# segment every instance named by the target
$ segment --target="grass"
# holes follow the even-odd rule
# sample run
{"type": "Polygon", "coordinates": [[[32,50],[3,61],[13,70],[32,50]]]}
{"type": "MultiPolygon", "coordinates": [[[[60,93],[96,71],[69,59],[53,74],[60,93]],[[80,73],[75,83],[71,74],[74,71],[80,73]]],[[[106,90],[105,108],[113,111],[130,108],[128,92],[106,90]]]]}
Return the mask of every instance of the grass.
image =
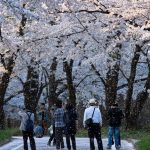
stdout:
{"type": "Polygon", "coordinates": [[[12,136],[16,135],[20,135],[20,132],[18,128],[12,128],[14,129],[10,129],[0,130],[0,143],[11,138],[12,136]]]}
{"type": "Polygon", "coordinates": [[[147,136],[143,138],[138,142],[137,141],[136,148],[139,150],[150,150],[150,133],[147,133],[147,136]]]}
{"type": "Polygon", "coordinates": [[[140,129],[135,130],[137,129],[128,129],[130,130],[121,129],[121,137],[125,139],[137,139],[138,140],[146,136],[147,136],[147,134],[149,131],[148,130],[140,129]]]}
{"type": "MultiPolygon", "coordinates": [[[[126,140],[135,139],[140,141],[136,143],[136,149],[139,150],[150,150],[150,130],[141,129],[135,130],[137,129],[132,129],[126,130],[122,128],[121,131],[121,139],[128,139],[126,140]]],[[[84,130],[80,130],[78,131],[76,136],[79,137],[88,137],[87,130],[83,129],[84,130]]],[[[105,138],[107,137],[107,133],[108,129],[105,127],[103,127],[101,133],[102,131],[102,135],[103,139],[105,136],[105,138]]]]}
{"type": "MultiPolygon", "coordinates": [[[[148,131],[146,130],[141,130],[143,129],[137,130],[134,129],[126,130],[122,128],[120,131],[121,133],[121,138],[124,139],[137,139],[137,140],[142,138],[146,136],[148,131]]],[[[88,137],[87,130],[85,129],[81,130],[78,131],[76,136],[79,137],[88,137]]],[[[103,138],[106,137],[107,137],[108,129],[107,127],[102,127],[101,134],[103,138]]]]}

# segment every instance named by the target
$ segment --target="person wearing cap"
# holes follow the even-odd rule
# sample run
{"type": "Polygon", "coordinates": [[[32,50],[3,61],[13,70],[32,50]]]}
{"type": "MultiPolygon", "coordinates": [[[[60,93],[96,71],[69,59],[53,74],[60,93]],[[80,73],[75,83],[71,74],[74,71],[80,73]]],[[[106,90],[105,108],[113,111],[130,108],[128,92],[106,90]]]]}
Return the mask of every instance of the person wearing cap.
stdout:
{"type": "Polygon", "coordinates": [[[27,122],[29,115],[30,117],[30,118],[34,123],[34,113],[31,111],[29,110],[31,109],[23,108],[24,109],[18,112],[18,113],[21,118],[21,122],[20,129],[22,131],[24,146],[24,150],[28,150],[28,143],[27,141],[29,137],[30,141],[30,144],[31,150],[36,150],[35,140],[34,139],[34,135],[33,131],[26,131],[26,127],[24,126],[26,126],[26,122],[27,122]]]}
{"type": "Polygon", "coordinates": [[[118,107],[118,103],[116,103],[112,104],[112,105],[108,112],[109,127],[108,132],[108,143],[107,150],[110,150],[113,144],[113,137],[114,135],[115,143],[116,150],[119,150],[120,148],[120,131],[119,127],[121,126],[121,121],[123,117],[123,113],[121,109],[118,107]]]}
{"type": "Polygon", "coordinates": [[[84,113],[83,126],[86,127],[86,123],[85,123],[87,119],[92,118],[93,122],[91,126],[87,128],[88,130],[88,134],[90,141],[90,150],[95,150],[94,139],[95,138],[96,138],[98,146],[98,150],[103,150],[103,146],[101,137],[101,133],[102,119],[100,110],[97,106],[96,104],[96,100],[93,98],[94,99],[90,99],[89,102],[89,107],[85,109],[84,113]]]}

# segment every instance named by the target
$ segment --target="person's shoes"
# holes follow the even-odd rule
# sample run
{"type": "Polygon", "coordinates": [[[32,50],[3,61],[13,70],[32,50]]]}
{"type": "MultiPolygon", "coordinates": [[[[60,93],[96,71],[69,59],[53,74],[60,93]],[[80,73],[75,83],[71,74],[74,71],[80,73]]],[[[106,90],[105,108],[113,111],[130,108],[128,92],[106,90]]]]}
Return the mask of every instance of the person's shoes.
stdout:
{"type": "Polygon", "coordinates": [[[48,141],[47,145],[50,146],[51,146],[51,142],[48,141]]]}
{"type": "Polygon", "coordinates": [[[116,148],[116,150],[120,150],[120,145],[115,146],[116,148]]]}
{"type": "Polygon", "coordinates": [[[111,147],[108,145],[106,148],[106,150],[111,150],[111,147]]]}

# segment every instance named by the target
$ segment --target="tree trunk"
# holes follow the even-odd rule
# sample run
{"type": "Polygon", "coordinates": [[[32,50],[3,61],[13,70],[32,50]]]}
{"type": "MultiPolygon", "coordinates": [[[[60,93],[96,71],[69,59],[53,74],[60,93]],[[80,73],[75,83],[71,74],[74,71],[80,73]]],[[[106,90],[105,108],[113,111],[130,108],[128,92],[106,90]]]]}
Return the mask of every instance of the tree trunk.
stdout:
{"type": "Polygon", "coordinates": [[[25,82],[23,87],[24,91],[24,95],[25,101],[24,100],[25,106],[26,108],[32,110],[34,112],[36,111],[37,103],[38,87],[38,75],[36,71],[35,71],[33,67],[29,66],[28,68],[27,81],[25,82]]]}
{"type": "Polygon", "coordinates": [[[6,61],[5,59],[5,55],[2,55],[1,53],[1,62],[3,65],[6,71],[7,72],[4,72],[1,79],[0,88],[0,123],[1,121],[0,125],[0,129],[4,129],[5,127],[5,116],[3,107],[4,103],[5,94],[9,83],[10,77],[12,73],[15,63],[16,56],[13,53],[9,58],[8,57],[6,61]]]}
{"type": "Polygon", "coordinates": [[[135,48],[134,56],[132,60],[131,65],[130,75],[128,81],[128,88],[126,97],[125,108],[125,115],[126,123],[126,127],[127,129],[130,125],[130,122],[131,118],[130,120],[131,106],[132,101],[133,87],[136,74],[137,63],[138,63],[140,55],[141,49],[142,48],[138,45],[136,45],[136,50],[135,48]]]}
{"type": "Polygon", "coordinates": [[[145,103],[148,98],[149,94],[145,91],[143,91],[139,93],[136,100],[135,105],[131,114],[131,117],[129,118],[131,118],[129,123],[129,127],[139,127],[137,126],[138,122],[139,115],[142,110],[145,103]]]}
{"type": "Polygon", "coordinates": [[[67,86],[69,94],[68,104],[69,103],[70,103],[75,106],[76,106],[76,99],[75,88],[73,82],[72,74],[73,60],[70,60],[70,64],[66,61],[64,61],[63,68],[64,66],[64,70],[66,74],[67,82],[67,86]]]}
{"type": "Polygon", "coordinates": [[[54,73],[50,75],[49,78],[49,95],[48,99],[49,103],[49,106],[51,106],[55,104],[58,98],[57,97],[56,91],[57,89],[57,83],[55,82],[57,82],[55,78],[55,74],[54,73]]]}
{"type": "Polygon", "coordinates": [[[117,88],[118,82],[119,70],[119,66],[120,65],[116,64],[111,71],[110,69],[108,73],[107,72],[106,83],[105,91],[106,95],[106,110],[108,110],[111,105],[115,102],[117,95],[117,88]]]}
{"type": "Polygon", "coordinates": [[[53,61],[50,68],[50,75],[48,76],[49,80],[49,86],[48,84],[49,88],[49,94],[48,99],[49,107],[53,106],[56,102],[58,98],[57,95],[56,91],[57,89],[58,83],[55,77],[55,75],[57,67],[57,58],[55,57],[54,56],[53,61]]]}
{"type": "Polygon", "coordinates": [[[144,87],[145,89],[143,91],[139,92],[139,94],[137,96],[135,103],[135,105],[132,112],[131,117],[132,119],[131,120],[132,126],[135,126],[136,128],[137,124],[137,123],[140,113],[142,110],[146,101],[147,100],[149,95],[148,91],[150,88],[150,64],[148,64],[149,70],[149,71],[148,75],[147,80],[144,87]]]}

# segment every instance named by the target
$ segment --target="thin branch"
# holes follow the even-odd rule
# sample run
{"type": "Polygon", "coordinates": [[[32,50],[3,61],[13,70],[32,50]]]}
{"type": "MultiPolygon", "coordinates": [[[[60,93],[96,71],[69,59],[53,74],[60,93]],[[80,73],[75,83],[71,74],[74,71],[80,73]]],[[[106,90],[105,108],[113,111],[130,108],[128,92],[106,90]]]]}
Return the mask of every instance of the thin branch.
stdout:
{"type": "Polygon", "coordinates": [[[20,81],[23,86],[24,84],[24,83],[22,79],[18,76],[15,77],[20,81]]]}
{"type": "Polygon", "coordinates": [[[104,79],[101,75],[96,69],[94,65],[94,64],[91,63],[91,66],[94,71],[95,71],[96,75],[98,75],[98,76],[105,87],[106,87],[106,84],[104,79]]]}
{"type": "Polygon", "coordinates": [[[76,86],[75,84],[76,89],[87,77],[92,76],[92,74],[89,75],[86,75],[83,79],[82,78],[76,86]]]}
{"type": "Polygon", "coordinates": [[[128,77],[127,77],[121,68],[119,68],[119,69],[123,76],[127,81],[129,81],[128,77]]]}
{"type": "Polygon", "coordinates": [[[4,100],[4,104],[5,104],[13,98],[17,96],[18,95],[23,93],[23,90],[21,90],[16,93],[10,96],[4,100]]]}
{"type": "Polygon", "coordinates": [[[57,97],[67,89],[67,85],[63,85],[65,86],[63,87],[56,93],[57,97]]]}
{"type": "MultiPolygon", "coordinates": [[[[117,87],[117,90],[119,90],[128,86],[128,83],[124,84],[120,86],[117,87]]],[[[135,80],[134,83],[137,83],[142,81],[146,81],[147,80],[147,76],[146,78],[140,79],[135,80]]]]}
{"type": "MultiPolygon", "coordinates": [[[[110,13],[107,9],[106,11],[101,9],[101,10],[96,9],[96,10],[80,9],[82,10],[74,11],[69,10],[67,11],[63,11],[57,10],[58,15],[59,14],[70,13],[78,13],[82,12],[91,13],[96,13],[109,14],[110,13]]],[[[49,12],[49,14],[54,14],[54,12],[49,12]]]]}

